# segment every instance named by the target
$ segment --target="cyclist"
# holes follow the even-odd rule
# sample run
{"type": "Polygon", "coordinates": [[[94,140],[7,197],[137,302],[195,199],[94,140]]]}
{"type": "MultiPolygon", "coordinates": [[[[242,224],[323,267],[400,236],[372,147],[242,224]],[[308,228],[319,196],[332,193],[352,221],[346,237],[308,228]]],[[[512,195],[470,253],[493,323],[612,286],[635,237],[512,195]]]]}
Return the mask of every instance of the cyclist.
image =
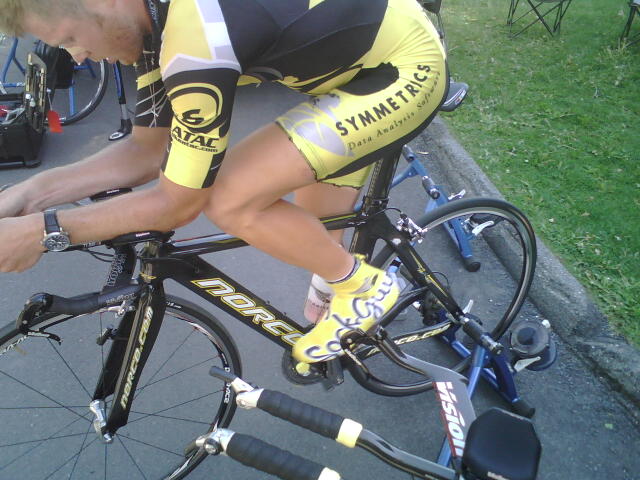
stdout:
{"type": "Polygon", "coordinates": [[[355,328],[368,329],[397,299],[399,287],[390,275],[347,253],[316,218],[351,208],[373,162],[409,141],[430,122],[447,92],[448,80],[445,55],[437,34],[416,0],[51,0],[0,0],[0,29],[11,34],[29,33],[50,44],[65,46],[79,63],[88,57],[136,65],[138,95],[133,136],[79,163],[46,171],[0,193],[0,271],[22,271],[36,263],[44,249],[61,250],[68,244],[104,240],[133,231],[170,230],[190,222],[202,211],[222,229],[281,260],[308,269],[328,280],[335,293],[325,317],[293,348],[296,359],[309,363],[334,357],[339,350],[339,336],[355,328]],[[275,81],[311,97],[227,151],[233,97],[238,84],[275,81]],[[157,178],[151,187],[83,208],[41,213],[44,209],[114,187],[141,185],[157,178]],[[281,200],[284,195],[296,191],[297,205],[281,200]],[[43,231],[56,241],[43,242],[43,231]]]}

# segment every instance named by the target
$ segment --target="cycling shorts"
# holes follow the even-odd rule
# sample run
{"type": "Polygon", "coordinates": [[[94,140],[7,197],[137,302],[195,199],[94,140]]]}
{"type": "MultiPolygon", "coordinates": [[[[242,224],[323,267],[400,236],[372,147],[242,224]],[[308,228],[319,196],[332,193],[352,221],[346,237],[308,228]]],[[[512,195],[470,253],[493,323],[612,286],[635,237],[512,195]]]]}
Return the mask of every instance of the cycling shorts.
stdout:
{"type": "Polygon", "coordinates": [[[449,83],[445,53],[436,30],[416,0],[389,0],[385,15],[374,43],[362,60],[362,68],[352,79],[341,85],[332,85],[324,91],[315,90],[312,98],[291,109],[276,120],[308,162],[318,181],[340,186],[359,188],[363,186],[374,162],[398,150],[426,127],[434,117],[446,95],[449,83]]]}

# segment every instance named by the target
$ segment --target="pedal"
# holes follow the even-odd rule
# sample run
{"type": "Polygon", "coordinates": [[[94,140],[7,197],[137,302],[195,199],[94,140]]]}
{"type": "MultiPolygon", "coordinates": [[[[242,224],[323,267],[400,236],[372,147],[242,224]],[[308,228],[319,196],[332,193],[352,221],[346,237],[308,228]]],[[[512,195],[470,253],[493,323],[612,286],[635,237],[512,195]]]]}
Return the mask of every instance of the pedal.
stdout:
{"type": "Polygon", "coordinates": [[[299,362],[292,357],[290,351],[284,350],[281,365],[283,374],[287,380],[296,385],[308,385],[318,383],[324,380],[325,376],[322,366],[317,364],[302,364],[308,367],[308,369],[303,369],[298,366],[299,362]]]}
{"type": "Polygon", "coordinates": [[[340,358],[336,358],[325,362],[326,372],[325,378],[321,381],[324,388],[328,391],[343,383],[344,383],[344,374],[342,364],[340,358]]]}
{"type": "Polygon", "coordinates": [[[543,370],[550,367],[554,363],[557,358],[557,347],[550,335],[550,324],[547,320],[539,321],[526,319],[515,322],[511,329],[509,337],[510,350],[514,357],[513,367],[516,371],[520,371],[525,368],[534,371],[543,370]]]}

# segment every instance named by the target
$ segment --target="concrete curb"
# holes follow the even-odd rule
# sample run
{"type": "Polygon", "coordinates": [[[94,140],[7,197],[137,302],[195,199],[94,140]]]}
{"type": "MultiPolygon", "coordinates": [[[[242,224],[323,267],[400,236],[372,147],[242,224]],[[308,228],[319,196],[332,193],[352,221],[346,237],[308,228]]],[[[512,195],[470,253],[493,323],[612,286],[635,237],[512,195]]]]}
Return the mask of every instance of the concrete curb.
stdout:
{"type": "MultiPolygon", "coordinates": [[[[591,368],[608,382],[611,387],[640,407],[640,352],[611,330],[605,316],[592,301],[587,291],[565,268],[557,257],[538,239],[538,257],[536,276],[529,297],[543,315],[550,320],[554,330],[571,349],[588,363],[591,368]]],[[[503,198],[501,194],[461,145],[452,137],[443,121],[437,118],[429,128],[414,141],[417,148],[431,152],[428,162],[438,173],[437,182],[446,185],[455,193],[465,188],[468,197],[481,196],[503,198]]]]}

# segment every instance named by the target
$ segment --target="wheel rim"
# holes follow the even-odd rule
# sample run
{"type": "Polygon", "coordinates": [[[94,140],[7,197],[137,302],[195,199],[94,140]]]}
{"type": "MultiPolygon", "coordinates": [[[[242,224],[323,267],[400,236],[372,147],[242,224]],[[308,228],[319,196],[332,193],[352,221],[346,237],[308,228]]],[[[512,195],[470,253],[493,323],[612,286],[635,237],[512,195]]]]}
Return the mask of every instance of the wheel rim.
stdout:
{"type": "MultiPolygon", "coordinates": [[[[472,302],[471,314],[483,321],[485,328],[499,339],[516,317],[528,315],[532,307],[524,302],[534,273],[535,257],[535,240],[530,234],[530,228],[519,212],[500,201],[481,201],[473,200],[453,202],[428,214],[417,223],[427,231],[421,243],[414,246],[441,283],[451,291],[458,304],[463,308],[472,302]],[[464,222],[461,228],[469,233],[475,228],[481,231],[471,242],[475,259],[481,263],[478,271],[464,262],[451,235],[442,226],[457,218],[464,222]],[[510,252],[510,263],[501,258],[504,252],[498,256],[494,250],[508,248],[517,252],[510,252]],[[493,218],[496,224],[492,226],[478,227],[493,218]]],[[[408,307],[385,328],[407,354],[459,371],[464,371],[468,362],[462,354],[455,351],[442,338],[448,339],[458,350],[473,349],[473,343],[457,328],[448,328],[450,318],[431,294],[419,303],[408,307]],[[440,329],[446,332],[439,336],[431,336],[440,329]]],[[[356,379],[377,393],[396,395],[419,393],[431,386],[428,379],[394,366],[383,355],[364,350],[358,353],[358,357],[369,370],[356,372],[356,379]]],[[[398,267],[401,262],[387,250],[378,256],[375,263],[384,267],[398,267]]],[[[409,272],[403,267],[397,272],[406,282],[405,291],[417,288],[419,282],[407,276],[409,272]]]]}
{"type": "Polygon", "coordinates": [[[128,424],[116,433],[114,442],[108,445],[101,443],[91,424],[93,417],[88,408],[106,349],[94,344],[100,329],[106,327],[104,316],[98,314],[76,318],[47,329],[63,338],[62,346],[48,339],[31,338],[16,344],[22,337],[17,337],[0,347],[0,418],[5,427],[0,433],[0,477],[5,478],[149,478],[181,478],[201,460],[202,454],[187,460],[181,450],[197,436],[211,430],[231,409],[229,394],[224,384],[207,376],[211,364],[234,369],[227,352],[217,347],[218,336],[205,325],[178,311],[167,311],[156,348],[152,351],[135,394],[128,424]],[[98,352],[92,361],[87,360],[87,351],[98,352]]]}

